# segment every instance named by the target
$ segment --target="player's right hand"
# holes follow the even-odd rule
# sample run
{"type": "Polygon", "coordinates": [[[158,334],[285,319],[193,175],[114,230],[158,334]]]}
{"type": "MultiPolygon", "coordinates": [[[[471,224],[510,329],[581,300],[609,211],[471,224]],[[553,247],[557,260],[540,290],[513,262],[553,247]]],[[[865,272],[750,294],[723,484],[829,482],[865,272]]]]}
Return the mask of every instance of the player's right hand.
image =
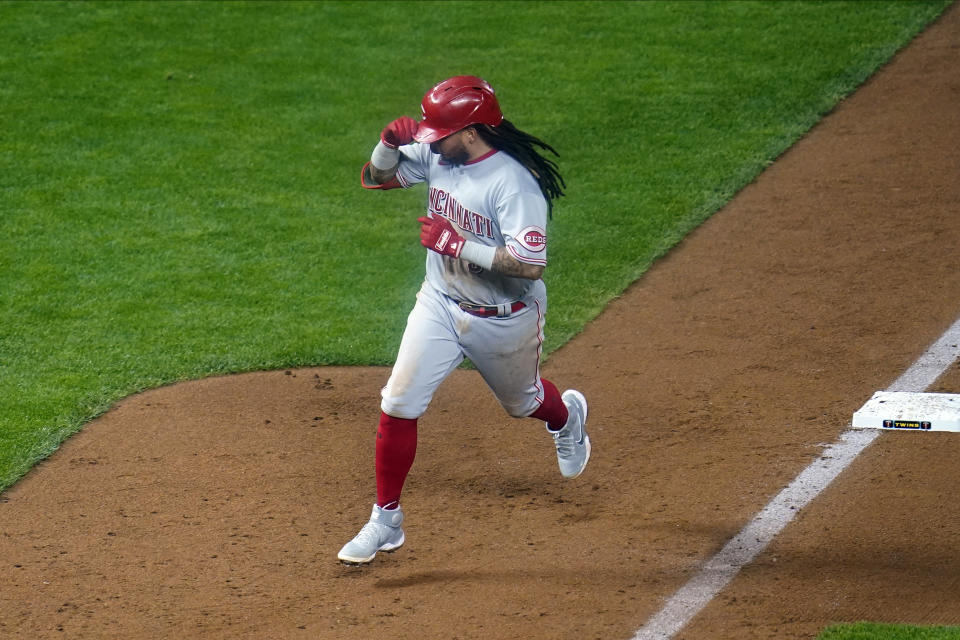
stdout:
{"type": "Polygon", "coordinates": [[[403,116],[390,123],[381,133],[381,139],[384,145],[394,149],[400,146],[412,143],[420,123],[409,117],[403,116]]]}

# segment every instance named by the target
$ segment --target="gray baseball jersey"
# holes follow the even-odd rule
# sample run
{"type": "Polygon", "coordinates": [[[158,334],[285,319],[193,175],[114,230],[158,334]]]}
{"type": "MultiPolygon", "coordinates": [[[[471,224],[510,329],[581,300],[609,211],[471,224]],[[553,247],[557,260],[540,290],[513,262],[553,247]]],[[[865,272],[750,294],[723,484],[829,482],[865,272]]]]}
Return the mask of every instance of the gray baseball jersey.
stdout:
{"type": "MultiPolygon", "coordinates": [[[[427,208],[429,215],[447,217],[464,238],[489,246],[505,246],[512,256],[521,262],[545,266],[547,262],[546,231],[548,204],[531,172],[507,153],[495,150],[471,162],[461,165],[447,164],[425,144],[414,143],[400,148],[402,157],[397,173],[398,182],[405,188],[424,181],[429,185],[427,208]]],[[[526,295],[534,281],[500,275],[463,261],[428,250],[426,261],[426,280],[438,291],[456,300],[485,305],[496,305],[520,300],[526,295]]]]}

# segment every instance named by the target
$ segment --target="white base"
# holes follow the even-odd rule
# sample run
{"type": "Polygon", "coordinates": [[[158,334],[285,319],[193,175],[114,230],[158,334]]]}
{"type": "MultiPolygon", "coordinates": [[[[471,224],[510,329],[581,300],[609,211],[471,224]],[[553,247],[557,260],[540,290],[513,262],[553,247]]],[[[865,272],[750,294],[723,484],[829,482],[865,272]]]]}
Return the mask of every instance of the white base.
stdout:
{"type": "Polygon", "coordinates": [[[940,431],[960,432],[960,394],[901,392],[890,392],[878,391],[853,416],[852,427],[857,428],[872,428],[888,430],[940,431]]]}

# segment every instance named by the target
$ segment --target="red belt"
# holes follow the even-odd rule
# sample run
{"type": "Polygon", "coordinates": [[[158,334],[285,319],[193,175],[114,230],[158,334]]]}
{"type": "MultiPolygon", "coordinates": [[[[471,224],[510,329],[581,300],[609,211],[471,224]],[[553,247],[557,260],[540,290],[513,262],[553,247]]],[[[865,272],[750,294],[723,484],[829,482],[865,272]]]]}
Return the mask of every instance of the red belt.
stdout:
{"type": "Polygon", "coordinates": [[[515,302],[511,304],[507,304],[491,306],[476,305],[465,302],[459,302],[458,305],[463,311],[479,317],[507,317],[527,306],[522,302],[515,302]]]}

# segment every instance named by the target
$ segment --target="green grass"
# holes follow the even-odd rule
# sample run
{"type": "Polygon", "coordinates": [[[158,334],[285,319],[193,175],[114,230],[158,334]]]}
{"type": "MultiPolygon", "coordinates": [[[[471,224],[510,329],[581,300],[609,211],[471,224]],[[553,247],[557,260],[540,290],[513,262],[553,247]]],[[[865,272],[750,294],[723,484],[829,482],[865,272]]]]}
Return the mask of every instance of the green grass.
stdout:
{"type": "Polygon", "coordinates": [[[421,94],[439,79],[462,72],[483,75],[496,87],[508,118],[559,148],[568,189],[551,225],[549,353],[571,338],[659,257],[737,192],[947,5],[937,2],[565,2],[267,3],[249,2],[0,2],[0,421],[0,490],[9,486],[90,419],[130,392],[214,374],[303,365],[390,363],[423,269],[415,221],[425,200],[422,191],[373,193],[358,188],[358,173],[384,124],[400,114],[417,115],[421,94]]]}
{"type": "Polygon", "coordinates": [[[960,640],[960,627],[952,626],[942,626],[920,627],[901,625],[887,625],[867,623],[858,623],[854,624],[830,626],[818,636],[818,640],[960,640]]]}

